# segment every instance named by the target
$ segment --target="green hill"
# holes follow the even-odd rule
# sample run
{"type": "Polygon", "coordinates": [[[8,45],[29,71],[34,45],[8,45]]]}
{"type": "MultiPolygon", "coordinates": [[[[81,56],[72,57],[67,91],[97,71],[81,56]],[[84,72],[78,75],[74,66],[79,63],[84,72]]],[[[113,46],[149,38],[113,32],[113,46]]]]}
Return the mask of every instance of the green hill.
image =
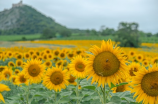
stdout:
{"type": "Polygon", "coordinates": [[[27,5],[23,5],[23,6],[16,7],[12,7],[11,9],[0,12],[0,35],[4,35],[19,34],[29,34],[42,33],[43,30],[47,28],[50,28],[56,30],[54,31],[59,31],[63,29],[67,29],[66,27],[59,24],[55,22],[56,21],[49,17],[47,17],[33,8],[27,5]]]}

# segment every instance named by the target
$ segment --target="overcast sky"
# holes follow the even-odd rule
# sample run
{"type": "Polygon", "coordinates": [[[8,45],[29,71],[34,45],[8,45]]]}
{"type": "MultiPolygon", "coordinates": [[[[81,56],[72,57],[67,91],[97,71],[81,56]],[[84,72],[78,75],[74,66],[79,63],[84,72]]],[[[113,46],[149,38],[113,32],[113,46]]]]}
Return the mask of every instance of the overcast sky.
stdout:
{"type": "MultiPolygon", "coordinates": [[[[158,0],[23,0],[23,3],[29,5],[33,7],[37,10],[49,17],[53,18],[56,22],[61,24],[69,28],[88,29],[94,29],[99,30],[102,25],[106,25],[104,26],[107,27],[117,29],[119,22],[137,22],[139,25],[139,30],[146,31],[144,32],[158,33],[158,0]]],[[[21,0],[0,0],[0,11],[1,11],[5,8],[11,8],[12,4],[13,3],[17,3],[21,0]]]]}

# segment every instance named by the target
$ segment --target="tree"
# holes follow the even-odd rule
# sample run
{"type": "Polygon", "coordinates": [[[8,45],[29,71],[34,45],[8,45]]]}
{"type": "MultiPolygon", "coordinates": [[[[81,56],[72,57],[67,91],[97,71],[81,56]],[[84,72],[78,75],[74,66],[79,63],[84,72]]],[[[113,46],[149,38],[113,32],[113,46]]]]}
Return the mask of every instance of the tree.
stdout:
{"type": "Polygon", "coordinates": [[[119,41],[120,42],[120,46],[127,47],[139,47],[140,42],[138,38],[139,38],[138,29],[139,25],[138,24],[133,22],[134,23],[130,23],[123,22],[119,23],[118,30],[116,33],[117,38],[116,36],[115,41],[119,41]]]}
{"type": "Polygon", "coordinates": [[[57,32],[53,29],[48,28],[44,29],[41,37],[42,38],[49,39],[50,38],[54,38],[56,33],[57,32]]]}
{"type": "Polygon", "coordinates": [[[101,32],[102,37],[103,36],[114,35],[115,34],[115,30],[110,28],[105,28],[107,29],[103,29],[101,32]]]}
{"type": "Polygon", "coordinates": [[[59,34],[64,37],[70,37],[72,33],[71,32],[70,30],[66,29],[61,29],[60,31],[59,29],[59,34]]]}

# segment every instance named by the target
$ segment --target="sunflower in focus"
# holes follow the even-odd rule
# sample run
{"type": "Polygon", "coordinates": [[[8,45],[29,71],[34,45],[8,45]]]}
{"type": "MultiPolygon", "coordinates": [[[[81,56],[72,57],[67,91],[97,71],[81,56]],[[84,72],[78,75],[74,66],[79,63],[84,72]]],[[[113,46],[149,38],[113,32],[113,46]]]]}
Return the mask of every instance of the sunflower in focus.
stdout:
{"type": "Polygon", "coordinates": [[[72,75],[78,78],[85,78],[87,74],[85,69],[86,65],[86,61],[87,63],[86,59],[85,59],[81,56],[79,55],[77,56],[72,59],[70,65],[69,63],[70,72],[72,75]]]}
{"type": "Polygon", "coordinates": [[[1,93],[1,92],[6,91],[10,91],[10,88],[7,86],[3,84],[0,84],[0,101],[3,101],[5,104],[5,101],[1,93]]]}
{"type": "Polygon", "coordinates": [[[86,69],[89,74],[88,79],[91,77],[93,77],[91,83],[96,82],[98,82],[98,86],[100,86],[104,87],[107,82],[110,87],[111,85],[111,83],[116,84],[117,84],[119,79],[124,79],[128,76],[128,72],[126,64],[126,60],[125,59],[122,55],[121,52],[117,46],[113,46],[113,42],[112,44],[111,40],[107,40],[109,41],[102,41],[101,48],[95,45],[89,50],[93,53],[91,54],[89,54],[89,59],[86,66],[86,69]]]}
{"type": "Polygon", "coordinates": [[[24,71],[25,75],[25,77],[29,79],[30,83],[37,83],[41,82],[41,80],[45,71],[45,65],[42,64],[42,61],[35,59],[31,59],[29,62],[29,60],[25,63],[23,71],[24,71]]]}
{"type": "Polygon", "coordinates": [[[25,77],[25,73],[21,72],[20,72],[16,78],[15,81],[17,85],[24,83],[24,84],[28,85],[29,83],[28,79],[26,78],[25,77]]]}
{"type": "Polygon", "coordinates": [[[68,80],[69,78],[69,77],[66,70],[62,70],[61,67],[52,67],[52,68],[47,70],[45,77],[43,79],[43,85],[49,89],[52,90],[52,89],[56,91],[57,93],[57,91],[61,91],[61,89],[65,89],[67,87],[65,86],[69,84],[68,80]]]}
{"type": "Polygon", "coordinates": [[[133,78],[131,84],[133,88],[132,90],[131,88],[131,93],[136,93],[132,96],[135,97],[137,96],[136,100],[137,102],[141,102],[141,100],[143,104],[158,104],[158,67],[155,65],[152,66],[154,67],[149,67],[147,71],[146,68],[143,67],[142,70],[135,74],[137,75],[134,77],[133,78]]]}

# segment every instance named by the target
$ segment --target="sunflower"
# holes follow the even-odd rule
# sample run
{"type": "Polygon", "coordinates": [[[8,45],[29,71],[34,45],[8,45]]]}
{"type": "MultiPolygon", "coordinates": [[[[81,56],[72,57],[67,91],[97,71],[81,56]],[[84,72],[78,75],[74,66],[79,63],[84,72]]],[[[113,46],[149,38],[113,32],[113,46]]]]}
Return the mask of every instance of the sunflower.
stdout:
{"type": "Polygon", "coordinates": [[[63,60],[63,64],[62,64],[64,68],[67,67],[68,63],[68,61],[67,60],[63,60]]]}
{"type": "MultiPolygon", "coordinates": [[[[120,92],[129,91],[130,90],[129,85],[130,84],[123,84],[125,85],[121,85],[117,87],[112,88],[111,90],[113,90],[113,93],[120,92]]],[[[126,79],[122,79],[122,81],[119,80],[119,83],[125,82],[124,83],[128,82],[127,77],[126,79]]]]}
{"type": "Polygon", "coordinates": [[[48,60],[44,62],[45,66],[48,68],[52,66],[52,62],[49,60],[48,60]]]}
{"type": "Polygon", "coordinates": [[[56,56],[58,56],[60,54],[60,50],[58,49],[57,49],[53,51],[53,55],[56,56]]]}
{"type": "Polygon", "coordinates": [[[141,63],[146,67],[150,66],[149,65],[149,61],[145,60],[141,63]]]}
{"type": "Polygon", "coordinates": [[[129,51],[128,55],[131,57],[134,57],[136,53],[134,52],[136,51],[129,51]]]}
{"type": "Polygon", "coordinates": [[[72,59],[70,64],[69,65],[70,71],[72,75],[78,78],[85,78],[87,74],[85,69],[86,65],[86,61],[87,62],[82,56],[79,55],[77,56],[72,59]]]}
{"type": "Polygon", "coordinates": [[[17,77],[16,75],[12,75],[11,81],[15,86],[16,82],[17,81],[15,81],[17,77]]]}
{"type": "Polygon", "coordinates": [[[28,54],[29,53],[31,56],[36,52],[33,50],[29,50],[28,54]]]}
{"type": "Polygon", "coordinates": [[[33,55],[32,53],[32,57],[31,55],[32,59],[37,59],[38,56],[34,53],[33,55]]]}
{"type": "Polygon", "coordinates": [[[88,59],[89,59],[86,66],[86,69],[89,74],[88,79],[91,77],[93,77],[91,83],[96,82],[98,82],[98,87],[99,85],[100,87],[101,83],[103,88],[104,86],[107,82],[110,87],[112,82],[114,84],[118,83],[118,80],[122,78],[123,79],[127,77],[128,76],[128,72],[126,64],[125,64],[126,62],[124,57],[122,57],[121,51],[118,49],[120,48],[115,45],[114,48],[111,40],[107,40],[109,41],[102,41],[101,48],[95,45],[89,50],[93,53],[91,54],[90,54],[88,59]]]}
{"type": "Polygon", "coordinates": [[[25,78],[25,73],[24,72],[20,72],[15,80],[16,84],[18,84],[18,85],[23,83],[27,85],[28,85],[29,82],[27,78],[25,78]]]}
{"type": "Polygon", "coordinates": [[[60,59],[58,57],[54,57],[53,60],[54,63],[57,63],[60,59]]]}
{"type": "Polygon", "coordinates": [[[25,59],[29,59],[30,58],[30,54],[28,53],[24,53],[24,57],[25,59]]]}
{"type": "Polygon", "coordinates": [[[152,64],[158,64],[158,57],[154,57],[152,60],[152,64]]]}
{"type": "Polygon", "coordinates": [[[43,60],[47,60],[48,59],[48,55],[47,54],[43,54],[42,58],[43,60]]]}
{"type": "Polygon", "coordinates": [[[20,67],[18,66],[22,67],[23,65],[23,60],[19,59],[17,60],[16,61],[16,66],[17,66],[20,67]]]}
{"type": "Polygon", "coordinates": [[[136,57],[136,59],[138,62],[142,62],[143,60],[143,55],[142,54],[138,54],[136,57]]]}
{"type": "Polygon", "coordinates": [[[75,82],[76,78],[70,74],[70,79],[68,80],[70,84],[77,85],[77,82],[75,82]]]}
{"type": "Polygon", "coordinates": [[[25,77],[29,79],[30,83],[39,83],[41,81],[41,77],[42,78],[45,71],[45,67],[42,63],[42,61],[35,59],[31,59],[29,62],[29,60],[25,63],[24,67],[23,71],[24,69],[25,77]]]}
{"type": "Polygon", "coordinates": [[[51,60],[53,59],[53,55],[52,54],[48,54],[48,59],[51,60]]]}
{"type": "Polygon", "coordinates": [[[141,68],[140,64],[135,62],[133,62],[128,66],[129,70],[129,74],[131,77],[135,76],[135,72],[136,74],[141,68]]]}
{"type": "Polygon", "coordinates": [[[20,70],[19,69],[15,69],[14,74],[17,75],[18,75],[19,72],[20,74],[20,70]]]}
{"type": "Polygon", "coordinates": [[[0,56],[0,60],[3,58],[1,53],[0,56]]]}
{"type": "Polygon", "coordinates": [[[23,59],[23,54],[21,53],[17,53],[19,54],[16,54],[15,58],[18,59],[23,59]]]}
{"type": "Polygon", "coordinates": [[[4,71],[2,70],[4,70],[8,67],[6,66],[0,66],[0,73],[4,71]]]}
{"type": "Polygon", "coordinates": [[[12,70],[9,68],[5,68],[7,69],[3,70],[2,75],[4,80],[9,80],[12,76],[12,70]]]}
{"type": "Polygon", "coordinates": [[[64,52],[60,52],[59,57],[59,58],[64,59],[66,57],[66,53],[64,52]]]}
{"type": "Polygon", "coordinates": [[[70,53],[67,53],[67,57],[70,59],[71,59],[76,55],[72,52],[68,52],[70,53]]]}
{"type": "Polygon", "coordinates": [[[59,67],[59,66],[63,66],[63,60],[60,60],[56,62],[55,65],[59,67]]]}
{"type": "Polygon", "coordinates": [[[141,102],[141,100],[143,104],[158,104],[158,66],[157,68],[156,64],[154,64],[153,67],[149,67],[147,71],[143,66],[142,70],[135,74],[137,75],[134,77],[133,78],[131,84],[133,88],[132,90],[131,88],[131,93],[136,93],[132,96],[135,97],[137,96],[136,100],[137,102],[141,102]]]}
{"type": "Polygon", "coordinates": [[[52,52],[51,49],[46,49],[44,51],[46,54],[50,54],[52,52]]]}
{"type": "Polygon", "coordinates": [[[12,58],[13,56],[13,52],[9,51],[7,53],[7,57],[12,58]]]}
{"type": "Polygon", "coordinates": [[[10,91],[10,88],[7,86],[3,84],[0,84],[0,101],[3,101],[5,103],[4,99],[1,93],[1,92],[6,91],[10,91]]]}
{"type": "Polygon", "coordinates": [[[62,70],[61,67],[52,67],[52,68],[47,70],[45,77],[43,79],[43,85],[49,89],[52,90],[52,89],[56,91],[57,93],[57,91],[61,91],[61,89],[65,89],[67,87],[65,86],[69,84],[68,80],[69,78],[69,77],[66,70],[62,70]]]}
{"type": "Polygon", "coordinates": [[[10,61],[9,63],[8,61],[8,66],[11,67],[15,67],[15,66],[14,62],[10,61]]]}

